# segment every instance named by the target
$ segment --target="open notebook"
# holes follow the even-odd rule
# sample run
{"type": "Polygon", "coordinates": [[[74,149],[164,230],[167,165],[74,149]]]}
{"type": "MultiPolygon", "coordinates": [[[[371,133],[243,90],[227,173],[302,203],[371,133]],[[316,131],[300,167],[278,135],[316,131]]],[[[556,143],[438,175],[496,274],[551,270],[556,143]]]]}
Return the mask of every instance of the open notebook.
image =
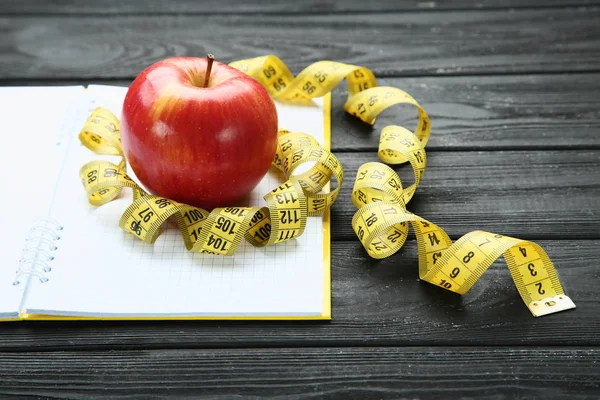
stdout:
{"type": "MultiPolygon", "coordinates": [[[[131,201],[131,192],[126,188],[117,200],[97,208],[89,205],[78,175],[80,166],[98,157],[79,143],[77,136],[91,110],[97,106],[107,107],[118,116],[127,88],[105,86],[62,87],[0,88],[0,114],[8,139],[0,149],[2,194],[0,201],[4,225],[0,232],[3,259],[0,263],[0,320],[39,319],[238,319],[330,319],[329,213],[319,217],[309,217],[305,233],[295,240],[263,248],[255,248],[244,241],[235,257],[223,257],[187,252],[174,222],[167,228],[152,246],[138,240],[118,227],[119,216],[131,201]]],[[[311,133],[325,148],[329,148],[329,97],[316,100],[316,107],[303,107],[277,104],[280,128],[311,133]]],[[[269,172],[252,194],[251,204],[265,205],[262,196],[283,182],[274,172],[269,172]]]]}

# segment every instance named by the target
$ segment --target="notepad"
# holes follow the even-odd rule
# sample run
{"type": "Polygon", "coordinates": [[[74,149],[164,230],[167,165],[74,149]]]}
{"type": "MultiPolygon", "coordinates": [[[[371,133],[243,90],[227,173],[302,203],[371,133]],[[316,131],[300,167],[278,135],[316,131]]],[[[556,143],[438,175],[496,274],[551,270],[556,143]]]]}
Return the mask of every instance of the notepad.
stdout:
{"type": "MultiPolygon", "coordinates": [[[[100,207],[90,206],[79,178],[79,167],[94,159],[103,158],[114,161],[119,159],[94,154],[80,144],[77,136],[87,117],[96,106],[106,107],[118,116],[127,89],[122,87],[92,85],[85,89],[81,86],[63,87],[20,87],[0,89],[0,113],[7,141],[0,149],[2,193],[0,200],[4,223],[0,233],[3,254],[0,272],[0,320],[40,319],[327,319],[331,318],[330,295],[329,216],[309,217],[304,235],[293,240],[258,249],[244,242],[234,256],[226,257],[187,252],[175,223],[168,224],[154,245],[144,243],[118,227],[119,218],[131,201],[131,192],[126,188],[116,200],[100,207]]],[[[318,99],[310,106],[277,105],[280,128],[312,134],[325,148],[329,148],[329,96],[318,99]]],[[[250,195],[250,205],[265,205],[263,196],[285,180],[273,168],[250,195]]],[[[134,170],[129,173],[135,179],[134,170]]]]}

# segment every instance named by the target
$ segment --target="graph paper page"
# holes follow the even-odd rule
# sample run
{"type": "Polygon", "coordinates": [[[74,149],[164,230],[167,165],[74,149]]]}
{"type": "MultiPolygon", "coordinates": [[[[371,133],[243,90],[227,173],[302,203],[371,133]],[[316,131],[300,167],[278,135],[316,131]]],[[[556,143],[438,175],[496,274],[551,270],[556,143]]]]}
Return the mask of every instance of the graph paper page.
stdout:
{"type": "MultiPolygon", "coordinates": [[[[26,307],[28,313],[79,316],[136,317],[155,316],[307,316],[322,314],[324,301],[324,264],[323,221],[321,217],[309,217],[305,233],[295,240],[263,248],[255,248],[244,241],[234,257],[224,257],[187,252],[175,223],[170,223],[154,244],[147,244],[120,229],[118,223],[121,214],[131,202],[131,191],[125,188],[117,200],[100,207],[89,206],[77,173],[84,163],[99,157],[79,144],[77,132],[73,130],[62,176],[56,189],[56,199],[52,215],[65,226],[49,282],[35,286],[27,298],[26,307]]],[[[323,101],[319,98],[314,107],[300,107],[277,104],[280,128],[311,133],[323,144],[325,134],[323,101]]],[[[120,118],[121,105],[126,92],[124,88],[91,85],[87,92],[91,100],[87,112],[98,106],[107,107],[120,118]]],[[[282,177],[271,171],[251,194],[251,204],[265,205],[262,196],[283,182],[282,177]]]]}

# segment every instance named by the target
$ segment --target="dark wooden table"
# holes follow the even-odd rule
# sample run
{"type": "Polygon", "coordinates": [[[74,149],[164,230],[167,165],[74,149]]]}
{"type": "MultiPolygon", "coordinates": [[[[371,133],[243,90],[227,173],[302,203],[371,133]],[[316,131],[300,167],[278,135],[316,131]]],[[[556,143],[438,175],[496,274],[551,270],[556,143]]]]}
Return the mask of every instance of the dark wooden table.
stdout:
{"type": "MultiPolygon", "coordinates": [[[[204,56],[209,51],[226,61],[273,53],[279,55],[296,74],[313,61],[328,59],[366,66],[376,73],[381,83],[409,91],[431,115],[433,130],[428,148],[428,169],[409,210],[444,227],[454,240],[474,228],[538,241],[553,259],[565,289],[577,304],[576,310],[534,319],[519,297],[504,262],[497,262],[464,298],[418,281],[416,244],[411,239],[400,253],[382,261],[370,260],[352,232],[350,191],[358,165],[377,159],[378,130],[391,123],[413,122],[411,113],[396,107],[385,112],[373,130],[342,112],[346,92],[343,84],[334,93],[332,122],[333,148],[345,167],[348,181],[332,211],[333,320],[329,322],[36,322],[7,323],[0,325],[0,398],[25,396],[58,398],[107,397],[265,396],[303,398],[597,398],[600,394],[600,20],[600,1],[527,0],[377,1],[275,1],[268,5],[259,0],[223,0],[209,4],[187,2],[106,0],[84,5],[71,0],[0,2],[0,85],[128,84],[143,68],[162,58],[178,55],[204,56]],[[501,172],[501,179],[490,179],[492,171],[501,172]]],[[[397,168],[401,176],[411,181],[409,168],[397,168]]]]}

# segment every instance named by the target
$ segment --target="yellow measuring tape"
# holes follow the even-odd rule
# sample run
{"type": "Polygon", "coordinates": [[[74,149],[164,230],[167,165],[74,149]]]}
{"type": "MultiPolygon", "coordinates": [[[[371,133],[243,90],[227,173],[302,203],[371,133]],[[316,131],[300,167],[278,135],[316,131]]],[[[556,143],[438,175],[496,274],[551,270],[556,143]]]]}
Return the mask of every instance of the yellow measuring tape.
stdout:
{"type": "MultiPolygon", "coordinates": [[[[134,200],[120,218],[120,227],[148,243],[153,243],[159,235],[161,227],[171,215],[176,218],[187,249],[196,252],[223,255],[233,255],[244,238],[253,245],[260,247],[286,241],[300,236],[305,229],[307,217],[320,214],[336,201],[343,179],[343,169],[337,158],[325,149],[310,135],[303,133],[292,133],[281,130],[278,136],[279,147],[273,164],[289,179],[264,197],[267,207],[236,207],[216,208],[211,212],[157,196],[149,195],[126,174],[126,164],[124,158],[119,165],[103,160],[89,162],[80,169],[80,177],[92,205],[99,206],[115,199],[123,187],[132,187],[134,200]],[[316,162],[307,172],[291,176],[298,166],[309,161],[316,162]],[[330,180],[334,175],[338,183],[337,188],[327,193],[320,193],[330,180]]],[[[124,156],[119,135],[119,121],[110,111],[97,107],[91,114],[80,133],[80,140],[88,148],[99,154],[124,156]]]]}
{"type": "MultiPolygon", "coordinates": [[[[426,154],[424,149],[430,134],[430,122],[427,113],[409,94],[396,88],[378,86],[374,75],[368,68],[329,61],[320,61],[309,66],[295,77],[280,59],[272,55],[234,62],[230,64],[257,79],[274,99],[301,104],[329,93],[343,80],[347,80],[349,96],[343,109],[371,125],[380,113],[395,104],[409,104],[417,108],[419,119],[416,130],[412,132],[400,126],[386,126],[381,133],[378,156],[386,164],[411,163],[416,182],[404,189],[399,177],[389,166],[378,162],[369,162],[359,167],[352,194],[353,203],[358,209],[352,220],[354,231],[370,256],[376,258],[388,257],[398,251],[406,241],[409,222],[415,231],[419,252],[419,275],[422,280],[460,294],[466,293],[494,261],[503,255],[520,295],[534,316],[541,316],[576,307],[570,298],[565,295],[552,263],[543,249],[536,243],[482,231],[472,231],[453,243],[445,232],[434,224],[406,210],[406,205],[414,195],[426,168],[426,154]]],[[[121,216],[120,227],[150,244],[159,236],[160,228],[170,216],[175,216],[187,250],[220,255],[233,255],[244,238],[254,246],[265,246],[296,238],[303,233],[308,216],[319,215],[335,202],[344,179],[344,172],[337,158],[325,149],[309,134],[279,131],[279,148],[272,164],[282,172],[288,180],[265,196],[266,207],[238,207],[216,208],[211,212],[146,193],[127,174],[119,133],[119,120],[106,109],[97,108],[89,117],[80,134],[80,141],[95,153],[120,156],[124,159],[118,165],[105,161],[93,161],[83,166],[80,175],[91,204],[98,206],[113,200],[125,186],[132,188],[134,201],[121,216]],[[316,163],[303,174],[292,175],[298,166],[309,161],[316,163]],[[323,191],[334,175],[338,186],[332,191],[323,191]]]]}

